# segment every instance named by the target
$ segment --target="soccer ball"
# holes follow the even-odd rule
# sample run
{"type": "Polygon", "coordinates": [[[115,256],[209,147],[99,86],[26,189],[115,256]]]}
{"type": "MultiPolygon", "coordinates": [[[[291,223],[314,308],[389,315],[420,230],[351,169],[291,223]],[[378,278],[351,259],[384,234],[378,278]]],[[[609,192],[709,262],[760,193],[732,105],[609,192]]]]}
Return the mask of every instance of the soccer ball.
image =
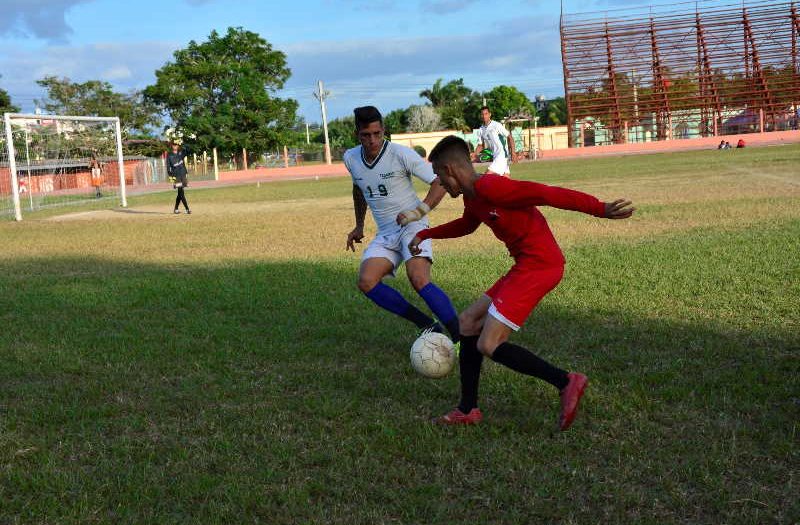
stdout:
{"type": "Polygon", "coordinates": [[[421,334],[411,347],[410,356],[411,364],[415,371],[424,376],[430,378],[440,378],[446,376],[453,368],[456,360],[456,356],[452,341],[444,334],[433,332],[428,332],[421,334]]]}

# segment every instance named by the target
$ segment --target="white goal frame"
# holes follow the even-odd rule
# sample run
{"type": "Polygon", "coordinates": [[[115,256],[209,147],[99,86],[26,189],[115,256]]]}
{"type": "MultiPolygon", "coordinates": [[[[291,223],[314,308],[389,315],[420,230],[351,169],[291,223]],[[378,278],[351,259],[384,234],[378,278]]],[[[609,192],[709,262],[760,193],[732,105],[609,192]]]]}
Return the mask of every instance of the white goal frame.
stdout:
{"type": "Polygon", "coordinates": [[[13,119],[58,120],[71,121],[110,122],[114,124],[114,128],[120,184],[119,188],[120,196],[120,204],[123,208],[127,208],[124,161],[123,157],[120,121],[118,117],[95,117],[16,113],[3,113],[9,167],[11,178],[12,197],[16,222],[22,220],[21,204],[19,194],[19,183],[15,156],[16,152],[13,144],[11,123],[13,119]]]}

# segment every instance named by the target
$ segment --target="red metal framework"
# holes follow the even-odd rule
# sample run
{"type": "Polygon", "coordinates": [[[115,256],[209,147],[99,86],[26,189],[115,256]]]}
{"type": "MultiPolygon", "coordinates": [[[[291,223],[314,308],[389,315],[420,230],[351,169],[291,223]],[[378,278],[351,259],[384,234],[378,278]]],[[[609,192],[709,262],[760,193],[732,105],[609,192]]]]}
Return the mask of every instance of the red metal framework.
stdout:
{"type": "Polygon", "coordinates": [[[731,4],[729,0],[701,0],[697,2],[584,14],[563,14],[561,20],[561,39],[565,89],[570,129],[570,146],[662,140],[797,128],[800,95],[800,17],[796,0],[780,3],[757,0],[731,4]]]}

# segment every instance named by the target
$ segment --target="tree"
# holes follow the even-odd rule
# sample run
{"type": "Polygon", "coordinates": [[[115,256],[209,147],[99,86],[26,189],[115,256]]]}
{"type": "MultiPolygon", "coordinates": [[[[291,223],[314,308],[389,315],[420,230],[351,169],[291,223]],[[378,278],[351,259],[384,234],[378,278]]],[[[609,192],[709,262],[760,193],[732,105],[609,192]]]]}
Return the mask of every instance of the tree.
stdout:
{"type": "Polygon", "coordinates": [[[439,114],[434,107],[426,105],[409,106],[408,113],[408,131],[414,133],[435,131],[441,129],[441,119],[439,114]]]}
{"type": "Polygon", "coordinates": [[[462,130],[469,128],[466,112],[471,99],[479,95],[464,85],[463,77],[443,84],[443,79],[439,78],[431,88],[420,92],[420,97],[427,98],[440,115],[442,124],[446,127],[453,129],[462,130]]]}
{"type": "Polygon", "coordinates": [[[47,99],[35,101],[40,107],[53,114],[106,117],[119,117],[122,129],[125,135],[147,135],[151,129],[158,126],[161,122],[155,106],[143,100],[142,92],[136,91],[126,94],[115,92],[112,85],[104,81],[92,80],[82,83],[74,83],[68,78],[58,78],[54,76],[47,76],[36,82],[47,91],[47,99]]]}
{"type": "Polygon", "coordinates": [[[398,133],[403,133],[406,131],[408,124],[408,109],[396,109],[385,115],[383,120],[386,134],[390,135],[398,133]]]}
{"type": "Polygon", "coordinates": [[[243,147],[255,154],[276,149],[285,143],[287,130],[292,129],[296,122],[297,101],[277,98],[274,94],[283,87],[290,74],[285,54],[272,48],[271,44],[257,34],[240,28],[229,28],[224,37],[213,30],[205,43],[190,41],[187,48],[174,52],[174,62],[169,62],[156,72],[157,82],[144,90],[145,97],[163,108],[177,127],[196,136],[195,145],[201,149],[218,148],[222,154],[238,154],[243,147]]]}
{"type": "Polygon", "coordinates": [[[539,112],[539,126],[561,126],[566,124],[567,120],[567,112],[565,98],[563,97],[557,97],[547,102],[549,103],[539,112]]]}
{"type": "MultiPolygon", "coordinates": [[[[358,145],[358,141],[355,132],[355,121],[353,116],[346,117],[333,120],[328,123],[328,133],[330,146],[332,150],[342,150],[351,148],[358,145]]],[[[320,133],[314,140],[324,144],[324,134],[320,133]]]]}
{"type": "Polygon", "coordinates": [[[500,85],[493,88],[484,94],[494,119],[499,121],[507,117],[513,113],[522,113],[535,114],[535,109],[533,103],[529,100],[527,96],[515,87],[511,86],[500,85]]]}
{"type": "MultiPolygon", "coordinates": [[[[15,113],[20,111],[18,107],[13,105],[11,101],[9,94],[4,90],[0,88],[0,115],[6,112],[15,113]]],[[[2,78],[1,74],[0,78],[2,78]]]]}

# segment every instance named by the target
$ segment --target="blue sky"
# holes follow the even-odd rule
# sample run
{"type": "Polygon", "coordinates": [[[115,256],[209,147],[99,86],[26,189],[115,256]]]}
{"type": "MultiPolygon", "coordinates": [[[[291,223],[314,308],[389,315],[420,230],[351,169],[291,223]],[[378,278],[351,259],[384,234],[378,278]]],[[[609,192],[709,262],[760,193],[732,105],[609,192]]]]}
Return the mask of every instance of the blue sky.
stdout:
{"type": "MultiPolygon", "coordinates": [[[[215,29],[223,34],[230,25],[256,32],[285,54],[293,75],[279,96],[296,98],[302,115],[310,122],[320,121],[319,107],[312,93],[319,78],[332,93],[328,103],[330,117],[347,116],[356,105],[375,104],[385,112],[422,101],[417,94],[438,79],[463,78],[469,87],[483,91],[500,84],[515,85],[531,97],[541,93],[548,97],[563,95],[558,27],[559,3],[540,0],[509,0],[493,2],[470,0],[299,0],[291,1],[217,0],[0,0],[0,86],[11,94],[14,103],[29,112],[44,94],[34,81],[50,74],[80,82],[92,79],[108,80],[118,91],[138,90],[154,82],[154,71],[170,60],[174,51],[185,46],[190,40],[202,41],[215,29]]],[[[586,12],[640,3],[628,0],[564,0],[564,12],[586,12]]]]}

